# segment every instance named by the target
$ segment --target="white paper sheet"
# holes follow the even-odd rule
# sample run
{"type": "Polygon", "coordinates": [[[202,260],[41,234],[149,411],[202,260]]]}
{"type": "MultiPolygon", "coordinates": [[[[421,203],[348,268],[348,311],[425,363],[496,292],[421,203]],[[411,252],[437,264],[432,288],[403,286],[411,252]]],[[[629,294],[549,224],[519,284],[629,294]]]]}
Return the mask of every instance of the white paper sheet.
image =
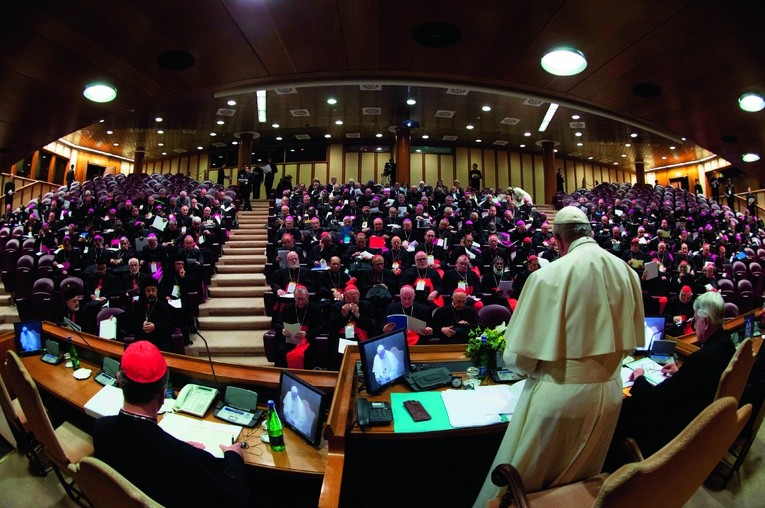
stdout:
{"type": "Polygon", "coordinates": [[[200,420],[172,413],[164,415],[158,426],[178,439],[188,442],[198,442],[204,444],[204,449],[216,457],[223,458],[224,454],[218,444],[230,445],[238,439],[241,430],[239,426],[200,420]]]}

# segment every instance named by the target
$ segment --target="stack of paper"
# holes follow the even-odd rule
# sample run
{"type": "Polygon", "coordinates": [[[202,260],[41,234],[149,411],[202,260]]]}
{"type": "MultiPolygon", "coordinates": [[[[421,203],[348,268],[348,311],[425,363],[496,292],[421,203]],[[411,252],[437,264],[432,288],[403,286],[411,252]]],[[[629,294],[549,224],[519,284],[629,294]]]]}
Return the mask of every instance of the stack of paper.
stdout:
{"type": "Polygon", "coordinates": [[[219,445],[230,445],[237,441],[241,430],[239,426],[196,419],[175,414],[165,414],[159,424],[162,429],[178,439],[187,442],[196,442],[204,444],[204,449],[216,457],[222,458],[224,454],[219,445]]]}
{"type": "Polygon", "coordinates": [[[502,422],[501,414],[511,415],[514,411],[521,395],[525,381],[521,381],[512,385],[500,385],[480,386],[473,390],[448,390],[441,393],[449,418],[452,427],[468,427],[489,425],[502,422]]]}

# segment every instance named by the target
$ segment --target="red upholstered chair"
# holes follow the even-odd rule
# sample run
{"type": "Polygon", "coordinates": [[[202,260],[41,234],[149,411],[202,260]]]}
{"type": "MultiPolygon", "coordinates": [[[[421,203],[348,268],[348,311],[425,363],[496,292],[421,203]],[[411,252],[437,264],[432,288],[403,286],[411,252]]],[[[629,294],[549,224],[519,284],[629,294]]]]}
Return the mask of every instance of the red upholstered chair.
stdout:
{"type": "Polygon", "coordinates": [[[743,262],[739,261],[734,261],[732,265],[732,270],[735,280],[739,281],[740,280],[748,277],[748,271],[746,266],[743,262]]]}

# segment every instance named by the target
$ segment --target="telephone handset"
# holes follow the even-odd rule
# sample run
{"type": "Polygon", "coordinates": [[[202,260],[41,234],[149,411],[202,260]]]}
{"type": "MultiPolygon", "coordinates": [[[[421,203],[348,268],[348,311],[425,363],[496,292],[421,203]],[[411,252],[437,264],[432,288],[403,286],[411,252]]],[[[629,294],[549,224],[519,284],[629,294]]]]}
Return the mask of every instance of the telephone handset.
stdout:
{"type": "Polygon", "coordinates": [[[179,393],[174,406],[174,410],[179,411],[186,412],[199,417],[203,417],[215,399],[218,393],[217,389],[189,383],[184,386],[179,393]]]}
{"type": "Polygon", "coordinates": [[[372,425],[389,425],[392,421],[392,409],[389,403],[384,401],[380,402],[376,401],[371,402],[364,398],[357,398],[356,403],[356,418],[360,427],[366,427],[372,425]]]}

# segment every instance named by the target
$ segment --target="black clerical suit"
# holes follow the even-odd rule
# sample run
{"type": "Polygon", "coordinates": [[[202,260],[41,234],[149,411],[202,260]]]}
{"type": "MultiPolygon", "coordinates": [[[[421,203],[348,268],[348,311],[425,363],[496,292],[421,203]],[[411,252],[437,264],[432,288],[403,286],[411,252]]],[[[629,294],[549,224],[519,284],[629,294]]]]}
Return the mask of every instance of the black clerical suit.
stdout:
{"type": "Polygon", "coordinates": [[[172,317],[169,306],[166,302],[159,298],[153,302],[149,302],[142,296],[137,303],[133,305],[129,312],[129,332],[134,334],[136,340],[147,340],[153,343],[162,351],[173,352],[172,345],[171,334],[173,330],[172,317]],[[143,332],[143,326],[146,321],[154,324],[155,328],[153,332],[143,332]]]}
{"type": "Polygon", "coordinates": [[[287,353],[296,347],[295,345],[287,343],[283,335],[284,323],[296,323],[301,324],[301,328],[306,327],[306,338],[310,345],[306,350],[304,356],[304,368],[311,369],[317,365],[317,360],[323,363],[325,359],[317,359],[315,353],[314,342],[317,335],[322,331],[322,327],[324,323],[324,316],[320,307],[311,301],[303,308],[299,310],[294,302],[291,302],[285,306],[284,310],[275,321],[274,327],[276,332],[276,356],[274,366],[287,368],[287,353]]]}
{"type": "Polygon", "coordinates": [[[438,337],[442,343],[467,343],[470,329],[477,324],[477,312],[471,307],[466,305],[462,310],[458,311],[451,305],[445,305],[434,312],[431,326],[434,332],[434,336],[438,337]],[[446,337],[442,332],[442,327],[453,327],[457,333],[451,337],[446,337]],[[468,325],[461,324],[457,324],[462,321],[468,322],[468,325]]]}
{"type": "Polygon", "coordinates": [[[698,414],[712,402],[716,393],[721,375],[733,356],[735,349],[728,333],[720,328],[706,341],[702,348],[688,357],[674,375],[654,387],[642,376],[637,378],[631,390],[631,397],[624,399],[614,440],[633,437],[637,442],[644,456],[649,456],[658,450],[679,434],[698,414]]]}
{"type": "Polygon", "coordinates": [[[94,456],[107,463],[159,504],[169,507],[210,506],[249,507],[249,494],[246,481],[245,461],[235,452],[227,451],[222,459],[216,458],[207,451],[199,449],[170,435],[158,426],[156,422],[148,418],[121,412],[117,415],[100,418],[93,423],[94,456]]]}
{"type": "MultiPolygon", "coordinates": [[[[386,315],[404,314],[411,317],[421,320],[429,324],[432,316],[430,311],[423,305],[413,302],[412,306],[405,309],[400,301],[389,304],[386,310],[386,315]]],[[[428,340],[427,337],[412,331],[407,330],[407,340],[410,346],[417,344],[426,344],[428,340]]]]}

